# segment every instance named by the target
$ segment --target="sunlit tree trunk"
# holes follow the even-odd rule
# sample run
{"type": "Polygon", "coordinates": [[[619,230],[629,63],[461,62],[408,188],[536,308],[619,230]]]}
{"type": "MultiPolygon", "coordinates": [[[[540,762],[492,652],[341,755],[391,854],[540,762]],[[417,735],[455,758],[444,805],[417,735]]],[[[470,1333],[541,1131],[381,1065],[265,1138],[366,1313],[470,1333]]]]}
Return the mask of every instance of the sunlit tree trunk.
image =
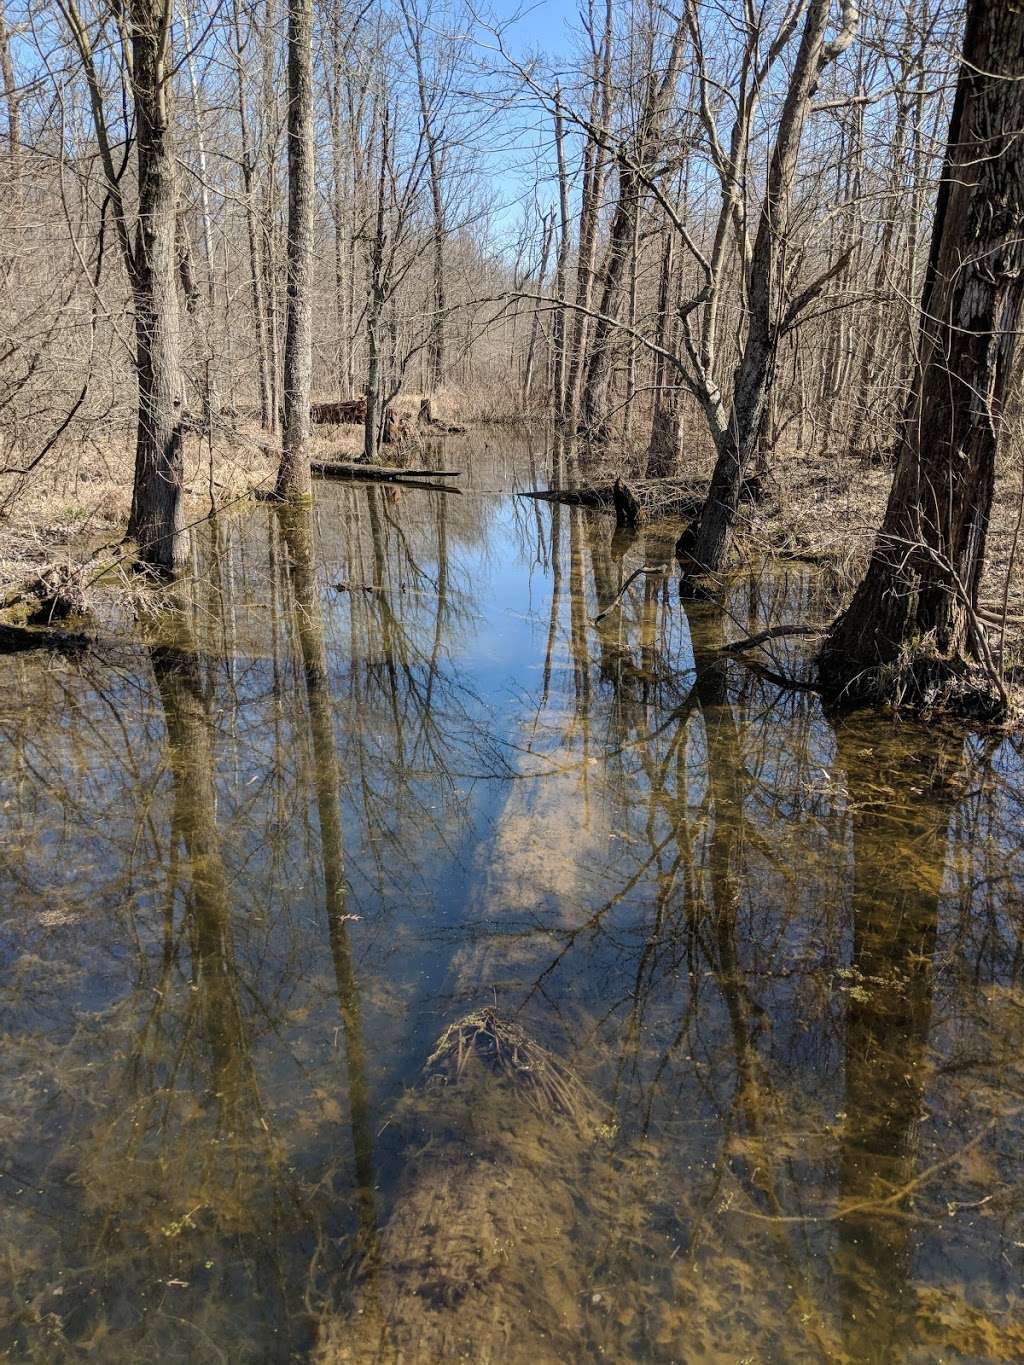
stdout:
{"type": "Polygon", "coordinates": [[[801,143],[814,91],[824,64],[851,42],[858,15],[855,7],[846,5],[846,27],[835,43],[826,44],[826,32],[831,14],[831,0],[809,0],[799,47],[782,108],[747,276],[747,334],[735,372],[731,409],[717,439],[717,457],[705,505],[691,534],[681,544],[686,574],[716,572],[723,564],[744,478],[756,452],[769,389],[773,379],[778,344],[788,323],[782,249],[788,233],[801,143]]]}
{"type": "Polygon", "coordinates": [[[243,49],[243,37],[240,0],[233,0],[234,53],[237,88],[237,107],[241,145],[239,159],[245,215],[250,277],[250,292],[255,332],[257,372],[258,378],[261,424],[264,430],[272,431],[275,427],[267,329],[267,308],[265,299],[259,224],[255,198],[255,157],[246,100],[243,49]]]}
{"type": "Polygon", "coordinates": [[[139,207],[132,264],[139,405],[134,485],[128,535],[137,542],[141,558],[157,566],[172,568],[185,563],[188,542],[182,531],[183,437],[183,395],[178,294],[176,166],[171,127],[170,35],[172,12],[169,0],[134,0],[131,9],[131,75],[135,106],[139,207]]]}
{"type": "Polygon", "coordinates": [[[288,87],[289,93],[288,148],[289,197],[287,254],[288,276],[285,354],[284,359],[284,441],[276,491],[280,497],[309,497],[311,490],[309,452],[312,351],[312,300],[314,185],[313,98],[312,77],[312,0],[290,0],[288,28],[288,87]]]}

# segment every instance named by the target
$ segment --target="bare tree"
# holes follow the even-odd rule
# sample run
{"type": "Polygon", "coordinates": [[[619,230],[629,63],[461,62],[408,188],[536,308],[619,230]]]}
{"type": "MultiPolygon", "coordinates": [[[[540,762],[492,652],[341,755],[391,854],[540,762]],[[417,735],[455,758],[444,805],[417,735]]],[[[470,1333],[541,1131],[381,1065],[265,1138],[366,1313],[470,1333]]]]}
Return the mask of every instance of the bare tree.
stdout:
{"type": "MultiPolygon", "coordinates": [[[[716,444],[717,458],[703,511],[679,547],[691,573],[716,572],[723,564],[743,482],[755,454],[780,342],[841,266],[836,264],[794,296],[786,276],[785,250],[801,142],[814,91],[825,67],[850,45],[860,16],[852,0],[844,4],[842,28],[831,42],[826,39],[832,0],[808,0],[798,50],[781,111],[753,245],[746,256],[746,223],[735,223],[735,208],[721,226],[722,235],[731,218],[737,228],[747,265],[745,272],[747,332],[734,375],[731,403],[727,410],[715,384],[708,355],[700,356],[688,326],[688,313],[718,287],[709,261],[703,290],[686,306],[683,332],[692,369],[688,377],[707,415],[716,444]]],[[[733,158],[723,175],[724,207],[734,203],[736,164],[733,158]]],[[[786,19],[769,55],[773,61],[785,45],[791,20],[786,19]]],[[[790,12],[799,15],[799,4],[790,12]]]]}
{"type": "MultiPolygon", "coordinates": [[[[134,110],[138,197],[134,231],[122,191],[123,169],[116,166],[103,92],[95,59],[93,35],[73,0],[59,0],[87,81],[93,122],[126,271],[131,282],[135,319],[135,365],[138,388],[138,416],[133,496],[127,534],[137,542],[141,559],[161,568],[178,568],[187,558],[187,541],[182,533],[183,433],[184,412],[178,299],[177,182],[172,133],[172,80],[170,41],[173,12],[170,0],[134,0],[116,33],[134,110]]],[[[106,20],[100,19],[98,26],[106,42],[106,20]]]]}
{"type": "Polygon", "coordinates": [[[1004,406],[1010,390],[1024,288],[1024,40],[1024,9],[996,0],[970,0],[962,59],[921,304],[919,363],[887,507],[868,570],[851,603],[831,631],[822,662],[834,686],[853,692],[878,688],[878,667],[897,663],[906,652],[915,653],[921,688],[970,662],[984,664],[992,680],[990,651],[977,611],[1004,406]],[[934,640],[934,651],[920,649],[926,639],[934,640]]]}
{"type": "Polygon", "coordinates": [[[276,488],[279,498],[307,498],[312,490],[308,446],[310,430],[310,398],[312,367],[312,296],[314,191],[313,85],[312,76],[312,0],[289,0],[288,23],[288,155],[289,199],[287,251],[287,302],[284,368],[284,441],[276,488]]]}

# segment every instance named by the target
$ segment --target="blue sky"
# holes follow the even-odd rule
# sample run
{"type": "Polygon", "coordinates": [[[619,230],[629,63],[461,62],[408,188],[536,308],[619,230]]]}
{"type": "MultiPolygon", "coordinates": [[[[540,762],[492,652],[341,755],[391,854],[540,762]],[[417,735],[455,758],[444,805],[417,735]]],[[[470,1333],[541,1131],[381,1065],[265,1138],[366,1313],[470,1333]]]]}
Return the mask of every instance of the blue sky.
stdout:
{"type": "Polygon", "coordinates": [[[569,41],[569,30],[578,26],[578,0],[491,0],[490,10],[498,19],[506,21],[516,15],[520,15],[508,32],[509,39],[514,41],[518,53],[534,50],[541,50],[553,55],[564,51],[569,41]]]}

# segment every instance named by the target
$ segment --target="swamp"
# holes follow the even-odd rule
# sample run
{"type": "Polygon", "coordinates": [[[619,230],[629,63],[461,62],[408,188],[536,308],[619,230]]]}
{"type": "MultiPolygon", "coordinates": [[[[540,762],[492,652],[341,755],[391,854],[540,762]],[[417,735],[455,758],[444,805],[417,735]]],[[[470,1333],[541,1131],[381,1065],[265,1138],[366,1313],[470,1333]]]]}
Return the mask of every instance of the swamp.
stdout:
{"type": "Polygon", "coordinates": [[[0,0],[0,1360],[35,1365],[591,1365],[920,1365],[1024,1360],[1024,369],[1024,2],[1011,0],[414,0],[0,0]]]}
{"type": "Polygon", "coordinates": [[[196,530],[193,575],[169,589],[135,628],[74,654],[18,653],[0,662],[2,979],[2,1347],[11,1358],[132,1360],[381,1359],[854,1360],[1017,1359],[1024,1350],[1024,1219],[1019,1156],[1024,1110],[1022,935],[1024,758],[1018,737],[862,713],[831,719],[815,692],[783,689],[721,648],[775,620],[823,612],[818,571],[790,563],[735,587],[724,611],[680,602],[669,567],[672,527],[623,538],[607,515],[518,496],[522,468],[549,482],[547,445],[493,431],[446,443],[464,469],[460,495],[373,483],[319,482],[311,517],[263,505],[196,530]],[[445,1031],[477,1016],[464,1051],[526,1048],[525,1060],[436,1074],[445,1031]],[[594,625],[634,566],[663,557],[665,577],[646,576],[594,625]],[[390,1356],[381,1321],[402,1334],[390,1356]]]}

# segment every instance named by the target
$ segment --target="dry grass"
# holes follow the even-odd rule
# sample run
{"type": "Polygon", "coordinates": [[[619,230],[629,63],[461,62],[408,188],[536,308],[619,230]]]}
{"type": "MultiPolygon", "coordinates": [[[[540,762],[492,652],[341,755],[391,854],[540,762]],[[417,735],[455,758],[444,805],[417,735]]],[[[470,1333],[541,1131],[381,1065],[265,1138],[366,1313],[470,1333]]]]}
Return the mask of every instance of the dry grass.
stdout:
{"type": "MultiPolygon", "coordinates": [[[[83,448],[61,447],[30,476],[0,475],[0,582],[15,578],[28,567],[63,558],[75,559],[122,535],[130,509],[134,450],[134,438],[127,433],[83,448]]],[[[258,487],[271,485],[276,469],[276,456],[256,442],[256,432],[246,430],[218,434],[211,447],[206,438],[188,437],[185,448],[186,481],[185,518],[189,525],[242,498],[258,487]]]]}

